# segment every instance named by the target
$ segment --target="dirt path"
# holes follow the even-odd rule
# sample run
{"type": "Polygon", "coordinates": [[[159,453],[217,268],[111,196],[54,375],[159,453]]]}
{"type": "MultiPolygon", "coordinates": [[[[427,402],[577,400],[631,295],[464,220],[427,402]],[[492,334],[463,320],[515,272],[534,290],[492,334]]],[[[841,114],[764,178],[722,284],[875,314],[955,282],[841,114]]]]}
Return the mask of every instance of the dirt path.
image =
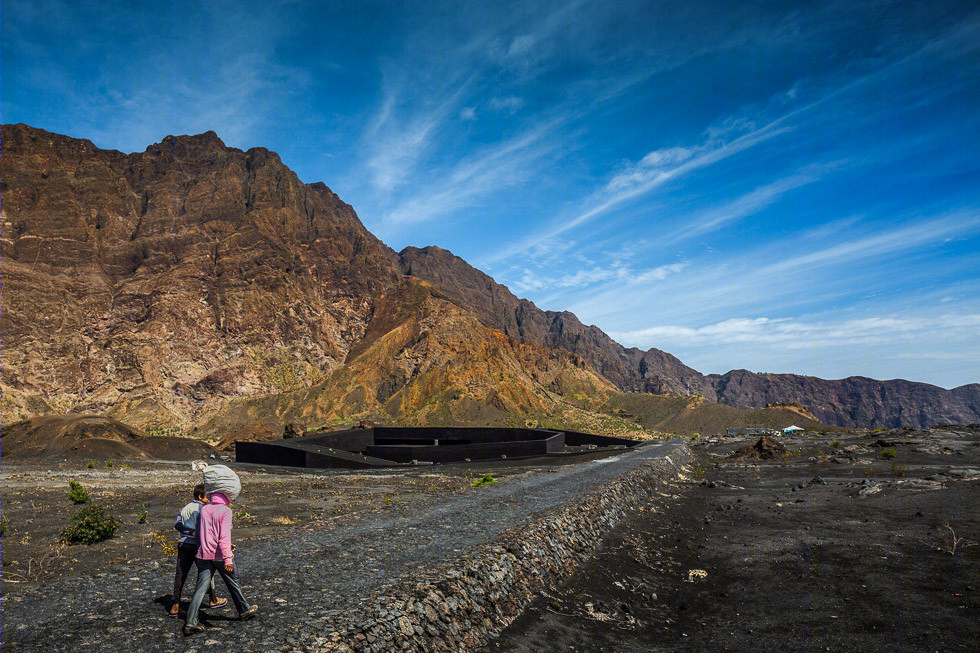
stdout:
{"type": "MultiPolygon", "coordinates": [[[[706,484],[694,484],[664,511],[641,511],[608,534],[597,555],[568,582],[541,597],[485,651],[883,651],[975,651],[980,634],[980,479],[980,450],[975,437],[952,442],[899,447],[894,460],[879,457],[863,445],[853,461],[835,463],[825,454],[761,462],[712,464],[737,446],[722,444],[704,449],[706,484]],[[963,538],[952,555],[953,534],[963,538]]],[[[822,441],[811,445],[811,453],[832,448],[822,441]]]]}
{"type": "MultiPolygon", "coordinates": [[[[166,605],[172,580],[171,560],[148,557],[143,550],[115,553],[122,559],[93,558],[71,567],[77,575],[21,584],[5,583],[3,599],[3,645],[7,650],[58,651],[187,651],[217,647],[230,651],[313,650],[369,596],[399,579],[426,572],[540,513],[596,489],[653,458],[669,454],[676,444],[650,444],[620,455],[567,465],[443,467],[399,473],[303,475],[246,477],[242,503],[257,522],[271,515],[297,520],[290,524],[255,526],[244,529],[236,558],[247,597],[261,606],[260,619],[242,623],[227,620],[235,612],[229,608],[208,620],[205,634],[185,639],[181,634],[182,620],[166,617],[166,605]],[[337,515],[317,511],[316,502],[331,503],[360,502],[359,508],[337,515]],[[489,471],[501,481],[473,489],[470,478],[489,471]]],[[[64,503],[64,490],[47,490],[42,482],[34,493],[20,487],[15,498],[24,514],[29,514],[28,501],[64,503]]],[[[140,501],[141,490],[115,483],[94,492],[102,503],[140,501]]],[[[175,495],[188,484],[182,477],[178,486],[145,495],[148,501],[166,503],[174,513],[182,504],[175,495]]],[[[63,514],[51,507],[38,518],[49,529],[63,514]]]]}

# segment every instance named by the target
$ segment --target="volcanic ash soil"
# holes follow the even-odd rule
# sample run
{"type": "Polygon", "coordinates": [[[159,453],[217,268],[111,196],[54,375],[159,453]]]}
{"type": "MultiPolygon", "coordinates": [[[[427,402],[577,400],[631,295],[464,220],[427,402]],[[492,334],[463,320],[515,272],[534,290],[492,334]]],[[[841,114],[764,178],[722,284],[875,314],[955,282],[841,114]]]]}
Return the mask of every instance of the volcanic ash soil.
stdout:
{"type": "Polygon", "coordinates": [[[651,503],[609,533],[595,556],[566,583],[540,595],[525,613],[482,651],[883,651],[975,651],[980,638],[980,428],[879,433],[855,432],[812,438],[778,438],[789,455],[769,460],[745,461],[732,453],[759,442],[694,441],[703,461],[665,509],[651,503]]]}

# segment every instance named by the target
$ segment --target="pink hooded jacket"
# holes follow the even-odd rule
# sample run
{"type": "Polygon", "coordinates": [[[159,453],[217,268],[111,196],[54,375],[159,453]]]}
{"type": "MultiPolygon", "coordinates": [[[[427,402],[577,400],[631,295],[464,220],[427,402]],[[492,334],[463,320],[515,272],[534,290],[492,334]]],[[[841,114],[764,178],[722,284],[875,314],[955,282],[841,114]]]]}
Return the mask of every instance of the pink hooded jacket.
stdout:
{"type": "Polygon", "coordinates": [[[196,557],[205,560],[224,560],[226,564],[230,564],[233,557],[231,546],[231,536],[233,515],[229,506],[230,502],[224,493],[217,492],[210,495],[210,503],[201,507],[198,534],[200,545],[196,557]]]}

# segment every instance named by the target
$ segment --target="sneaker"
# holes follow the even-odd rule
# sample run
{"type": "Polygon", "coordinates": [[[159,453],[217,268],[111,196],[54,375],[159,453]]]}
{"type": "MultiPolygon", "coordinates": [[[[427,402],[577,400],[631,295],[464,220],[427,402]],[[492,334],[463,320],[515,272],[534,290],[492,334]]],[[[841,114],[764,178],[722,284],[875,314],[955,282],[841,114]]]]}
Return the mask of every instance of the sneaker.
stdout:
{"type": "Polygon", "coordinates": [[[205,630],[203,626],[199,625],[184,625],[184,631],[185,635],[202,632],[205,630]]]}
{"type": "Polygon", "coordinates": [[[257,614],[258,610],[258,605],[252,605],[248,610],[240,614],[239,617],[240,620],[245,620],[249,619],[253,617],[257,614]]]}

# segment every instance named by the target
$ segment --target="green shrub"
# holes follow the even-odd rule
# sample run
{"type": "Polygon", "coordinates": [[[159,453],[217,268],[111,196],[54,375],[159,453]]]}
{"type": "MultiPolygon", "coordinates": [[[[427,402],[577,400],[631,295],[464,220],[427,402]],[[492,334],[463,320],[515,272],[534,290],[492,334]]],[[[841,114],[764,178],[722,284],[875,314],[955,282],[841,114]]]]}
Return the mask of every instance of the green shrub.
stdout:
{"type": "Polygon", "coordinates": [[[839,440],[834,440],[830,445],[833,449],[838,449],[842,447],[842,442],[839,440]]]}
{"type": "Polygon", "coordinates": [[[71,544],[91,544],[103,541],[112,537],[119,526],[119,522],[104,514],[102,508],[92,505],[83,508],[73,516],[69,524],[62,533],[63,540],[71,544]]]}
{"type": "Polygon", "coordinates": [[[112,468],[113,466],[113,461],[111,460],[107,460],[105,463],[105,467],[108,468],[112,468]]]}
{"type": "Polygon", "coordinates": [[[144,506],[139,514],[138,523],[141,524],[145,524],[147,521],[148,511],[144,506]]]}
{"type": "Polygon", "coordinates": [[[91,461],[87,463],[86,467],[89,469],[94,469],[95,467],[95,463],[91,461]]]}
{"type": "Polygon", "coordinates": [[[691,469],[691,471],[696,480],[700,482],[704,480],[707,471],[706,468],[701,465],[694,465],[691,469]]]}
{"type": "Polygon", "coordinates": [[[498,481],[490,473],[486,473],[484,476],[472,482],[472,486],[477,487],[482,485],[495,483],[498,481]]]}
{"type": "Polygon", "coordinates": [[[9,525],[9,520],[5,515],[0,518],[0,537],[6,531],[9,525]]]}
{"type": "Polygon", "coordinates": [[[891,471],[893,475],[897,477],[901,477],[905,475],[907,470],[907,466],[896,463],[892,463],[891,467],[891,471]]]}
{"type": "Polygon", "coordinates": [[[886,448],[881,450],[880,455],[881,459],[890,460],[895,458],[897,454],[896,449],[892,448],[886,448]]]}
{"type": "Polygon", "coordinates": [[[69,498],[76,504],[82,504],[90,502],[91,499],[89,494],[84,489],[80,483],[74,480],[70,480],[70,489],[69,498]]]}

